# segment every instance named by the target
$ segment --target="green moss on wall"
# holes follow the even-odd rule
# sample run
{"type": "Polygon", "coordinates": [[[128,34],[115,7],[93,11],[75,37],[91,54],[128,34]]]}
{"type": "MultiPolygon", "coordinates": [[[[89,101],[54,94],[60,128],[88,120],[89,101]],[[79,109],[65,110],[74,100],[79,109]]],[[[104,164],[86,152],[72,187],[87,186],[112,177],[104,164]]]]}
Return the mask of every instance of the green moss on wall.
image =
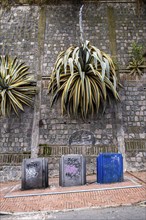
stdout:
{"type": "Polygon", "coordinates": [[[39,144],[39,149],[40,147],[39,151],[39,155],[44,156],[50,156],[52,152],[52,147],[51,147],[47,144],[39,144]]]}
{"type": "Polygon", "coordinates": [[[41,50],[40,52],[42,53],[44,45],[44,38],[46,23],[46,8],[42,6],[40,10],[40,14],[38,26],[38,45],[40,50],[41,50]]]}
{"type": "Polygon", "coordinates": [[[107,11],[108,23],[109,35],[110,47],[111,53],[113,57],[116,57],[117,53],[116,50],[117,52],[116,45],[116,30],[115,32],[116,28],[115,19],[116,19],[114,15],[114,8],[112,7],[107,7],[107,11]]]}
{"type": "Polygon", "coordinates": [[[116,18],[114,12],[114,8],[110,6],[108,7],[107,8],[107,15],[108,23],[109,39],[109,44],[111,53],[114,63],[116,67],[117,76],[119,79],[119,68],[117,60],[117,52],[116,37],[116,18]]]}

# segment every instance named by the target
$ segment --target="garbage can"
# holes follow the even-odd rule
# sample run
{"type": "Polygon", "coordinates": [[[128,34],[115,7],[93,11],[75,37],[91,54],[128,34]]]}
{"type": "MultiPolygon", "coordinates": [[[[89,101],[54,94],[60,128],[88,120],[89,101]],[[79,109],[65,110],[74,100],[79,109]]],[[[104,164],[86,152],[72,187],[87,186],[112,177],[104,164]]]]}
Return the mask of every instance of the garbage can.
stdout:
{"type": "Polygon", "coordinates": [[[59,185],[65,187],[69,186],[73,186],[84,185],[86,182],[86,165],[85,158],[82,156],[84,155],[74,154],[70,154],[66,155],[62,155],[61,159],[60,157],[59,175],[59,185]]]}
{"type": "Polygon", "coordinates": [[[122,182],[123,180],[123,159],[122,154],[118,153],[101,153],[97,158],[96,165],[97,163],[97,182],[100,183],[109,183],[122,182]]]}
{"type": "Polygon", "coordinates": [[[22,174],[21,189],[24,190],[31,189],[44,188],[48,187],[48,160],[45,158],[36,158],[34,159],[24,159],[22,163],[22,174]]]}

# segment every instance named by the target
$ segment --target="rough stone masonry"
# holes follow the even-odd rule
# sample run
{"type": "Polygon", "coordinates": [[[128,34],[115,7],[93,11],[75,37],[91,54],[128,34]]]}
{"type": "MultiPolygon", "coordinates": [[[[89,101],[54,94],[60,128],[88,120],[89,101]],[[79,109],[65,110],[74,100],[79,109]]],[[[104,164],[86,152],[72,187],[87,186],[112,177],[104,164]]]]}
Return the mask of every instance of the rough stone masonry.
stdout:
{"type": "MultiPolygon", "coordinates": [[[[135,1],[115,1],[118,3],[112,3],[108,1],[90,2],[84,2],[83,21],[83,26],[85,37],[94,45],[100,49],[113,56],[118,64],[119,70],[119,76],[124,87],[120,91],[121,99],[121,103],[108,108],[103,116],[99,115],[96,118],[85,121],[73,119],[61,115],[59,101],[52,109],[50,106],[50,97],[47,88],[50,74],[59,52],[66,49],[71,45],[79,45],[79,31],[78,16],[80,5],[67,1],[61,1],[57,4],[51,4],[43,6],[33,5],[17,5],[10,8],[11,10],[1,9],[0,14],[0,53],[18,57],[22,61],[28,65],[36,80],[39,91],[34,100],[34,104],[33,108],[25,107],[25,112],[21,112],[18,118],[12,113],[9,118],[0,118],[0,149],[2,161],[0,174],[3,180],[20,178],[20,174],[21,170],[17,163],[13,166],[13,159],[4,160],[8,154],[22,154],[31,152],[32,157],[38,157],[40,146],[51,146],[52,150],[58,148],[55,154],[49,156],[49,163],[50,175],[58,175],[60,153],[60,146],[62,146],[70,148],[70,141],[75,133],[79,136],[78,132],[83,131],[80,140],[76,146],[81,145],[84,150],[87,146],[91,147],[89,143],[90,136],[94,136],[94,141],[93,145],[95,153],[99,146],[116,146],[119,152],[123,153],[124,161],[124,168],[130,170],[141,170],[146,169],[146,156],[144,150],[146,146],[146,80],[145,76],[139,80],[129,80],[123,77],[127,65],[130,58],[131,42],[136,42],[143,45],[146,38],[146,12],[145,7],[140,8],[138,13],[135,1]]],[[[96,172],[96,154],[87,157],[87,169],[88,173],[92,173],[96,172]]]]}

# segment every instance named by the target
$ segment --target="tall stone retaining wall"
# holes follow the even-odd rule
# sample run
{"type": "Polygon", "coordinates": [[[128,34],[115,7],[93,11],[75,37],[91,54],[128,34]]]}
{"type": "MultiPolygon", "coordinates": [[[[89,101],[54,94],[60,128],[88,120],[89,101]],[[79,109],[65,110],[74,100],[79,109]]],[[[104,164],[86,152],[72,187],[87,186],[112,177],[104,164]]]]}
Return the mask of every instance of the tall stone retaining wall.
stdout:
{"type": "MultiPolygon", "coordinates": [[[[116,146],[118,152],[122,152],[124,159],[124,165],[125,169],[138,169],[136,170],[146,169],[145,157],[144,150],[146,146],[140,143],[145,143],[146,135],[146,80],[145,76],[140,80],[128,80],[125,71],[127,65],[130,58],[131,43],[136,42],[143,45],[146,37],[145,15],[146,15],[145,7],[137,9],[136,1],[115,1],[118,3],[111,3],[111,1],[100,1],[84,2],[83,15],[83,27],[86,39],[90,40],[91,43],[112,56],[118,62],[119,72],[119,77],[126,80],[122,80],[123,88],[120,92],[122,102],[107,108],[104,114],[84,121],[70,118],[66,115],[62,116],[60,110],[60,102],[56,103],[52,109],[50,105],[50,97],[47,89],[49,81],[49,77],[56,59],[59,52],[66,49],[71,45],[79,45],[79,27],[78,20],[80,4],[74,4],[70,1],[61,1],[57,4],[50,4],[45,6],[31,5],[12,6],[9,10],[1,9],[0,14],[0,53],[4,54],[8,53],[12,56],[16,56],[30,67],[30,71],[36,80],[39,91],[34,100],[34,108],[25,107],[25,113],[21,112],[18,118],[14,113],[8,118],[0,118],[0,146],[1,158],[8,154],[24,154],[22,158],[31,153],[32,157],[40,156],[39,151],[42,146],[58,146],[59,153],[59,146],[70,147],[76,147],[80,145],[83,149],[89,145],[98,149],[101,146],[116,146]],[[129,149],[131,145],[136,152],[134,157],[129,149]],[[133,142],[139,143],[134,145],[133,142]]],[[[50,159],[50,174],[54,175],[58,173],[58,159],[60,155],[55,154],[55,156],[48,155],[50,159]]],[[[7,163],[2,159],[1,175],[11,172],[16,169],[18,174],[20,170],[16,168],[11,160],[7,163]]],[[[95,156],[88,155],[87,165],[89,173],[96,172],[95,156]]],[[[11,176],[14,180],[17,175],[8,175],[3,179],[7,179],[11,176]]],[[[108,152],[112,152],[111,148],[108,152]]]]}

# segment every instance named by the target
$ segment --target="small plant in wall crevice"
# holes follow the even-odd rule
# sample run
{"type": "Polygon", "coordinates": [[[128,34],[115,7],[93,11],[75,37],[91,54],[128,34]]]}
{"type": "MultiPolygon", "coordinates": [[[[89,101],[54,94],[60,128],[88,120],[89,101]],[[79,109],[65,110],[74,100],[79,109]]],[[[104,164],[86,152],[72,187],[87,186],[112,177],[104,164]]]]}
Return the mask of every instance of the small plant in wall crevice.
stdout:
{"type": "Polygon", "coordinates": [[[141,77],[144,73],[144,68],[146,68],[146,65],[144,65],[145,63],[144,64],[143,51],[143,47],[135,42],[132,45],[131,55],[131,59],[128,66],[127,67],[128,70],[130,70],[129,75],[130,75],[139,79],[141,78],[141,77]]]}
{"type": "Polygon", "coordinates": [[[118,92],[119,83],[116,75],[115,66],[112,60],[109,55],[100,50],[96,47],[90,44],[90,42],[84,39],[84,35],[82,25],[82,6],[80,9],[79,18],[81,46],[72,46],[67,49],[59,54],[50,78],[49,89],[49,93],[53,94],[52,105],[61,96],[61,109],[63,114],[67,112],[70,116],[74,116],[76,117],[80,115],[85,120],[89,115],[93,115],[98,113],[100,109],[104,112],[106,105],[106,103],[111,101],[111,99],[118,101],[120,100],[118,92]]]}
{"type": "Polygon", "coordinates": [[[18,116],[18,111],[20,110],[24,111],[23,105],[31,105],[32,103],[32,97],[36,92],[36,87],[34,84],[33,78],[28,71],[29,67],[24,64],[26,63],[20,63],[17,58],[17,57],[13,59],[9,56],[8,55],[4,56],[0,56],[0,116],[9,116],[11,111],[14,110],[14,111],[18,116]]]}

